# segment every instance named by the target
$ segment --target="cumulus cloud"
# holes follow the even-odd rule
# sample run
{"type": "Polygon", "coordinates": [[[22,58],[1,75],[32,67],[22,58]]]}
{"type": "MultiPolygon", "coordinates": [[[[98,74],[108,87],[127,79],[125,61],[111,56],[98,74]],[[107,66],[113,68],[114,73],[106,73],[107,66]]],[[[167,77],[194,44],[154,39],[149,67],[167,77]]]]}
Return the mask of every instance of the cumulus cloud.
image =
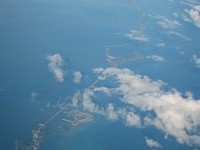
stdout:
{"type": "Polygon", "coordinates": [[[113,104],[109,103],[106,109],[106,115],[108,119],[114,121],[118,119],[118,114],[114,109],[114,108],[113,104]]]}
{"type": "Polygon", "coordinates": [[[95,92],[94,94],[93,90],[89,89],[85,89],[82,96],[82,104],[84,109],[91,112],[96,113],[103,114],[104,112],[105,111],[101,110],[99,106],[93,102],[92,98],[96,97],[95,96],[95,92]]]}
{"type": "Polygon", "coordinates": [[[79,71],[77,71],[73,73],[74,77],[74,83],[79,84],[81,82],[82,76],[81,72],[79,71]]]}
{"type": "MultiPolygon", "coordinates": [[[[175,137],[179,143],[186,144],[190,146],[195,145],[200,146],[200,136],[199,132],[200,124],[200,120],[199,116],[200,112],[200,100],[195,100],[190,93],[188,97],[187,97],[175,89],[173,88],[166,91],[162,89],[166,84],[159,80],[157,81],[153,81],[148,77],[135,74],[129,69],[109,68],[104,69],[102,68],[98,68],[93,71],[98,74],[100,79],[106,79],[110,78],[115,79],[117,83],[114,94],[117,94],[122,102],[128,106],[131,106],[140,110],[143,115],[140,115],[144,126],[152,125],[161,130],[167,135],[175,137]],[[144,117],[144,111],[146,115],[144,117]]],[[[127,122],[131,125],[135,122],[140,122],[132,113],[125,113],[126,118],[127,122]]]]}
{"type": "Polygon", "coordinates": [[[147,56],[146,58],[157,62],[161,62],[165,61],[165,58],[162,57],[157,55],[150,55],[152,56],[147,56]]]}
{"type": "Polygon", "coordinates": [[[189,15],[190,18],[197,28],[200,28],[200,17],[199,10],[191,9],[190,10],[186,9],[185,8],[185,12],[189,15]]]}
{"type": "Polygon", "coordinates": [[[124,35],[127,37],[134,40],[142,42],[146,42],[150,41],[150,38],[141,31],[137,30],[130,30],[130,33],[124,35]]]}
{"type": "Polygon", "coordinates": [[[166,29],[172,29],[177,27],[181,25],[178,21],[174,20],[171,20],[162,16],[158,16],[155,18],[160,20],[156,22],[163,28],[166,29]]]}
{"type": "Polygon", "coordinates": [[[195,64],[196,67],[199,68],[200,68],[200,58],[199,58],[195,55],[193,55],[193,60],[195,64]]]}
{"type": "Polygon", "coordinates": [[[158,148],[156,149],[161,148],[162,150],[163,147],[160,143],[154,140],[147,137],[145,137],[145,141],[146,145],[150,147],[151,148],[158,148]]]}
{"type": "MultiPolygon", "coordinates": [[[[95,95],[97,91],[98,92],[101,92],[107,95],[108,96],[110,96],[116,92],[116,90],[110,89],[106,87],[96,87],[92,86],[92,87],[85,89],[83,93],[81,95],[80,91],[76,92],[72,98],[71,101],[71,105],[75,107],[80,106],[78,105],[82,102],[81,106],[82,105],[84,109],[90,112],[100,114],[112,121],[117,121],[115,120],[121,119],[124,121],[125,125],[129,126],[133,126],[140,127],[141,125],[141,120],[139,115],[135,113],[135,112],[133,109],[128,111],[124,108],[116,107],[115,109],[114,104],[113,104],[108,101],[107,103],[103,105],[99,105],[95,95]]],[[[103,78],[100,79],[103,80],[103,78]]]]}
{"type": "Polygon", "coordinates": [[[96,92],[102,92],[109,96],[111,96],[111,89],[110,89],[106,87],[95,87],[93,90],[96,92]]]}
{"type": "Polygon", "coordinates": [[[126,115],[125,122],[126,120],[126,125],[131,126],[140,126],[141,124],[141,122],[140,117],[132,112],[128,112],[126,115]]]}
{"type": "Polygon", "coordinates": [[[65,71],[63,69],[64,65],[64,61],[61,56],[61,55],[57,53],[55,54],[51,54],[47,55],[47,59],[49,62],[48,66],[50,71],[53,73],[57,81],[62,82],[64,81],[65,71]]]}
{"type": "MultiPolygon", "coordinates": [[[[200,146],[200,136],[199,132],[200,126],[200,120],[199,116],[200,112],[200,100],[194,99],[191,92],[187,92],[183,94],[173,88],[166,91],[164,87],[165,83],[159,80],[155,81],[146,76],[137,75],[129,69],[109,68],[105,69],[101,68],[94,69],[94,73],[98,74],[98,80],[93,83],[98,82],[102,80],[106,80],[111,79],[112,81],[116,81],[116,85],[111,88],[90,86],[90,88],[85,89],[81,95],[78,91],[72,99],[72,103],[75,107],[76,105],[81,104],[85,110],[95,113],[104,115],[110,120],[114,121],[118,119],[122,119],[127,126],[143,127],[148,126],[153,126],[165,133],[166,137],[171,136],[175,137],[178,142],[183,144],[200,146]],[[123,109],[119,106],[113,104],[108,101],[107,104],[100,104],[96,98],[96,92],[102,92],[109,96],[112,95],[118,96],[120,103],[123,103],[123,109]]],[[[157,146],[161,148],[156,142],[149,139],[147,143],[154,148],[157,146]]]]}
{"type": "Polygon", "coordinates": [[[130,126],[140,127],[141,125],[141,120],[139,115],[135,113],[135,110],[133,109],[128,111],[128,110],[125,109],[127,108],[120,108],[117,112],[120,117],[124,121],[125,125],[129,126],[132,127],[130,126]]]}
{"type": "Polygon", "coordinates": [[[72,106],[77,107],[79,102],[81,99],[81,95],[80,91],[77,91],[74,95],[71,100],[72,106]]]}

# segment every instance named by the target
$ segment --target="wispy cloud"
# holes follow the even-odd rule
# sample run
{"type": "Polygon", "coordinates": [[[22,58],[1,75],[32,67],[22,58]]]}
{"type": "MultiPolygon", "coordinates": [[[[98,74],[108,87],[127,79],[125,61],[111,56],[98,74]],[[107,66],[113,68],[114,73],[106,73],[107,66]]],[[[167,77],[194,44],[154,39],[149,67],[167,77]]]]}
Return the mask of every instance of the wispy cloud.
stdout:
{"type": "Polygon", "coordinates": [[[166,46],[165,43],[160,43],[156,45],[156,46],[161,48],[166,46]]]}
{"type": "Polygon", "coordinates": [[[177,18],[179,17],[179,14],[176,12],[175,13],[174,11],[173,16],[177,18]]]}
{"type": "Polygon", "coordinates": [[[80,83],[82,79],[82,75],[80,71],[76,71],[73,73],[74,77],[74,83],[79,84],[80,83]]]}
{"type": "Polygon", "coordinates": [[[200,68],[200,58],[199,58],[195,55],[193,55],[193,60],[195,64],[196,67],[199,68],[200,68]]]}
{"type": "Polygon", "coordinates": [[[192,39],[187,36],[177,32],[173,31],[168,31],[170,32],[165,32],[169,35],[173,35],[178,37],[182,39],[187,41],[191,41],[192,39]]]}
{"type": "Polygon", "coordinates": [[[61,56],[61,55],[57,53],[55,54],[51,54],[47,55],[47,59],[49,62],[48,66],[50,71],[53,73],[57,81],[62,82],[64,81],[65,72],[63,68],[64,66],[64,61],[61,56]]]}
{"type": "Polygon", "coordinates": [[[165,58],[162,57],[157,55],[150,55],[152,56],[147,56],[146,58],[157,62],[161,62],[165,61],[165,58]]]}
{"type": "Polygon", "coordinates": [[[32,92],[31,95],[31,100],[30,101],[34,103],[37,103],[38,102],[37,98],[39,94],[36,92],[32,92]]]}
{"type": "Polygon", "coordinates": [[[180,23],[176,20],[171,20],[165,17],[161,16],[156,16],[155,18],[159,20],[159,21],[156,22],[163,28],[166,29],[172,29],[177,27],[181,25],[181,23],[180,23]]]}
{"type": "Polygon", "coordinates": [[[192,22],[192,21],[189,17],[188,15],[182,14],[182,19],[186,22],[192,22]]]}
{"type": "Polygon", "coordinates": [[[130,30],[130,33],[124,35],[127,37],[134,40],[142,42],[146,42],[150,41],[150,38],[141,31],[137,30],[130,30]]]}
{"type": "Polygon", "coordinates": [[[195,0],[184,0],[186,1],[182,1],[179,3],[184,4],[188,6],[193,7],[193,8],[197,6],[198,9],[200,5],[200,2],[195,0]]]}
{"type": "Polygon", "coordinates": [[[158,148],[162,149],[163,147],[160,143],[154,140],[147,137],[145,137],[145,142],[148,147],[153,148],[157,148],[158,150],[158,148]]]}

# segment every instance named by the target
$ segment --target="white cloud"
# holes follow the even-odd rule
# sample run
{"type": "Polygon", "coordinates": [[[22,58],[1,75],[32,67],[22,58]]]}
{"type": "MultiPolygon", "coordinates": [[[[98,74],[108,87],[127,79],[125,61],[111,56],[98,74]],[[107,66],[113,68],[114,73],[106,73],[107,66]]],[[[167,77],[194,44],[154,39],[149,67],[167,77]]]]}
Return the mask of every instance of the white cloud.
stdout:
{"type": "MultiPolygon", "coordinates": [[[[200,100],[195,100],[190,93],[187,97],[181,95],[184,95],[173,88],[167,91],[163,90],[164,83],[160,80],[154,81],[147,77],[135,74],[129,69],[110,68],[102,69],[104,68],[93,69],[95,70],[93,71],[99,74],[99,78],[104,79],[112,78],[116,80],[118,84],[115,89],[113,93],[119,95],[121,101],[128,106],[131,106],[138,109],[142,112],[149,115],[144,116],[140,115],[144,126],[152,125],[161,130],[167,135],[175,137],[179,143],[186,144],[190,146],[195,145],[200,146],[200,133],[199,135],[200,120],[199,116],[200,112],[200,100]]],[[[128,122],[134,122],[134,115],[130,113],[126,113],[120,116],[126,116],[128,122]]],[[[123,114],[122,112],[118,114],[123,114]]]]}
{"type": "Polygon", "coordinates": [[[165,61],[165,58],[162,57],[157,55],[150,55],[152,56],[147,56],[146,58],[157,62],[161,62],[165,61]]]}
{"type": "MultiPolygon", "coordinates": [[[[113,104],[108,102],[105,106],[101,105],[101,106],[97,104],[97,100],[95,103],[93,99],[95,98],[95,92],[102,92],[106,94],[108,96],[110,96],[116,92],[116,90],[105,88],[107,87],[92,87],[94,88],[87,89],[83,92],[82,99],[82,104],[84,109],[93,113],[95,113],[103,115],[109,119],[109,120],[114,121],[118,120],[119,118],[123,119],[124,123],[128,126],[135,126],[140,127],[141,125],[141,123],[140,116],[134,113],[134,110],[128,111],[127,112],[126,108],[120,109],[122,108],[115,108],[113,104]]],[[[72,103],[75,104],[76,107],[77,105],[80,97],[79,92],[76,94],[75,94],[72,100],[72,103]]],[[[101,78],[102,80],[104,79],[102,78],[101,78]]]]}
{"type": "Polygon", "coordinates": [[[185,12],[189,15],[190,18],[193,22],[197,28],[200,28],[200,17],[199,10],[191,9],[190,10],[186,9],[185,8],[185,12]]]}
{"type": "Polygon", "coordinates": [[[114,108],[113,104],[109,103],[106,109],[106,115],[108,119],[114,121],[118,119],[118,114],[114,109],[114,108]]]}
{"type": "Polygon", "coordinates": [[[100,107],[92,101],[92,98],[96,97],[95,96],[95,92],[94,94],[93,90],[89,89],[85,89],[82,96],[82,104],[84,109],[91,112],[95,113],[104,114],[104,111],[100,109],[100,107]]]}
{"type": "Polygon", "coordinates": [[[109,96],[111,96],[111,89],[110,89],[106,87],[95,87],[93,90],[96,92],[102,92],[109,96]]]}
{"type": "Polygon", "coordinates": [[[181,25],[178,21],[175,20],[171,20],[162,16],[156,16],[155,18],[160,20],[156,22],[163,28],[168,29],[172,29],[177,27],[181,25]]]}
{"type": "Polygon", "coordinates": [[[39,94],[36,92],[32,92],[31,95],[31,102],[36,103],[38,102],[37,98],[39,94]]]}
{"type": "Polygon", "coordinates": [[[74,72],[73,76],[74,74],[74,83],[79,84],[81,82],[82,76],[81,72],[79,71],[75,71],[77,72],[74,72]]]}
{"type": "Polygon", "coordinates": [[[198,28],[200,28],[200,3],[196,1],[190,0],[187,2],[182,2],[182,3],[187,5],[191,8],[189,9],[187,9],[183,10],[187,13],[185,14],[183,14],[183,20],[187,22],[193,22],[194,25],[198,28]]]}
{"type": "Polygon", "coordinates": [[[94,97],[94,92],[92,90],[86,89],[83,94],[83,107],[87,110],[91,112],[96,112],[93,110],[97,109],[94,107],[96,107],[94,102],[92,102],[91,97],[94,97]]]}
{"type": "Polygon", "coordinates": [[[199,58],[195,55],[193,55],[193,60],[195,64],[196,67],[199,68],[200,68],[200,58],[199,58]]]}
{"type": "Polygon", "coordinates": [[[146,42],[150,41],[150,38],[141,31],[137,30],[130,30],[130,33],[124,35],[127,37],[134,40],[142,42],[146,42]]]}
{"type": "Polygon", "coordinates": [[[166,46],[165,43],[160,43],[155,46],[159,47],[165,47],[166,46]]]}
{"type": "Polygon", "coordinates": [[[56,53],[57,54],[53,54],[47,55],[47,59],[49,62],[48,66],[50,71],[52,72],[57,80],[57,81],[61,82],[65,81],[64,80],[65,73],[63,69],[64,64],[64,60],[62,58],[60,54],[56,53]]]}
{"type": "Polygon", "coordinates": [[[125,122],[126,120],[126,125],[131,126],[138,126],[138,128],[141,124],[141,122],[140,117],[132,112],[128,112],[126,115],[125,122]]]}
{"type": "Polygon", "coordinates": [[[160,143],[152,139],[150,139],[147,137],[145,137],[145,141],[146,145],[150,147],[151,148],[158,148],[156,149],[161,148],[162,150],[163,147],[160,143]]]}
{"type": "Polygon", "coordinates": [[[108,105],[102,106],[101,106],[94,102],[93,100],[95,97],[95,92],[102,92],[110,96],[111,94],[111,92],[116,92],[111,89],[109,89],[105,87],[93,87],[95,88],[83,90],[82,98],[79,91],[76,93],[75,94],[72,99],[72,106],[73,106],[77,107],[80,100],[81,98],[82,100],[82,104],[84,109],[90,112],[99,114],[103,115],[109,119],[109,120],[114,121],[119,120],[117,119],[122,118],[127,126],[135,126],[139,127],[141,125],[141,121],[139,116],[132,111],[128,111],[124,108],[122,109],[114,108],[114,105],[111,103],[106,104],[108,105]]]}
{"type": "Polygon", "coordinates": [[[80,91],[77,91],[74,95],[71,100],[72,104],[72,106],[77,107],[79,102],[81,99],[81,95],[80,91]]]}
{"type": "Polygon", "coordinates": [[[140,116],[137,114],[136,114],[134,109],[127,111],[125,107],[124,108],[120,108],[117,112],[120,117],[121,118],[122,118],[125,124],[126,125],[132,127],[132,126],[141,127],[142,123],[141,122],[140,116]]]}

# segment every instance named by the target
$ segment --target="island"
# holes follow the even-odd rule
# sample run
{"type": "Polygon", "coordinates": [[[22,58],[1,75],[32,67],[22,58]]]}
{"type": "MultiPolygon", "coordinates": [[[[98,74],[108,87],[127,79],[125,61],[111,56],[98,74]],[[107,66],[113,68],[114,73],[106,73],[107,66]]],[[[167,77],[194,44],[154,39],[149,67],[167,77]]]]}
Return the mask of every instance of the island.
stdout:
{"type": "Polygon", "coordinates": [[[62,120],[70,123],[74,126],[78,126],[77,125],[91,121],[93,118],[91,114],[85,113],[78,110],[73,110],[69,112],[63,112],[66,114],[66,118],[63,118],[62,120]]]}

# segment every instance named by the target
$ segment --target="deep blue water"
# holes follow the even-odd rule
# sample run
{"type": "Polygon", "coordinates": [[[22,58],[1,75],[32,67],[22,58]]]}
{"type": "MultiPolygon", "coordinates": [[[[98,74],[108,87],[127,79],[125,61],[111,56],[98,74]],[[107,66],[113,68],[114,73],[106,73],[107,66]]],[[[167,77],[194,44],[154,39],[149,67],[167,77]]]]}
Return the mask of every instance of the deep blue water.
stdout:
{"type": "MultiPolygon", "coordinates": [[[[155,54],[164,56],[168,61],[159,64],[149,60],[143,59],[119,65],[120,68],[127,67],[131,69],[138,74],[146,75],[155,80],[161,79],[163,81],[183,92],[188,91],[194,92],[194,98],[200,98],[199,89],[200,91],[200,70],[194,67],[191,60],[193,54],[200,56],[198,38],[200,30],[191,29],[191,25],[185,25],[178,30],[194,39],[192,42],[186,42],[180,39],[176,41],[162,34],[160,27],[151,19],[146,16],[142,20],[148,30],[146,33],[150,37],[157,37],[147,44],[139,43],[121,35],[127,33],[132,29],[141,27],[136,22],[140,15],[134,6],[128,1],[114,0],[108,1],[102,0],[102,1],[80,0],[82,1],[64,0],[51,1],[43,0],[1,0],[0,3],[0,109],[0,132],[1,136],[0,143],[0,149],[5,150],[9,150],[14,149],[16,139],[23,139],[29,141],[31,137],[31,130],[40,122],[47,120],[54,112],[48,109],[45,104],[48,102],[55,103],[59,100],[63,100],[68,96],[72,96],[74,92],[78,89],[82,90],[96,80],[96,76],[92,72],[92,68],[101,67],[107,67],[110,65],[106,62],[105,49],[105,45],[128,44],[130,45],[120,48],[116,47],[112,48],[111,53],[116,56],[123,56],[127,58],[136,52],[144,56],[155,54]],[[53,75],[48,71],[46,56],[53,53],[60,53],[66,61],[69,70],[68,77],[64,83],[55,82],[53,75]],[[80,70],[84,75],[83,85],[74,85],[72,81],[71,73],[76,70],[80,70]],[[29,101],[31,93],[34,91],[40,93],[39,97],[41,101],[39,104],[33,104],[29,101]],[[161,39],[168,45],[160,50],[154,45],[160,42],[158,39],[161,39]],[[181,50],[174,49],[175,46],[180,46],[181,50]],[[181,55],[180,51],[184,51],[186,55],[181,55]]],[[[55,132],[53,127],[48,130],[49,134],[48,138],[43,141],[41,145],[41,149],[57,149],[62,150],[66,149],[75,150],[85,149],[90,150],[127,150],[131,149],[140,150],[149,149],[145,144],[145,136],[160,140],[160,143],[167,149],[188,150],[187,146],[178,144],[173,138],[168,140],[161,140],[164,135],[163,133],[153,128],[140,129],[133,127],[126,127],[121,121],[111,122],[97,115],[94,121],[72,128],[55,132]]],[[[153,0],[150,4],[143,0],[138,2],[146,12],[169,14],[169,10],[173,11],[182,7],[175,3],[166,8],[164,7],[168,2],[158,2],[158,0],[153,0]],[[160,5],[157,10],[153,6],[155,5],[160,5]]]]}

